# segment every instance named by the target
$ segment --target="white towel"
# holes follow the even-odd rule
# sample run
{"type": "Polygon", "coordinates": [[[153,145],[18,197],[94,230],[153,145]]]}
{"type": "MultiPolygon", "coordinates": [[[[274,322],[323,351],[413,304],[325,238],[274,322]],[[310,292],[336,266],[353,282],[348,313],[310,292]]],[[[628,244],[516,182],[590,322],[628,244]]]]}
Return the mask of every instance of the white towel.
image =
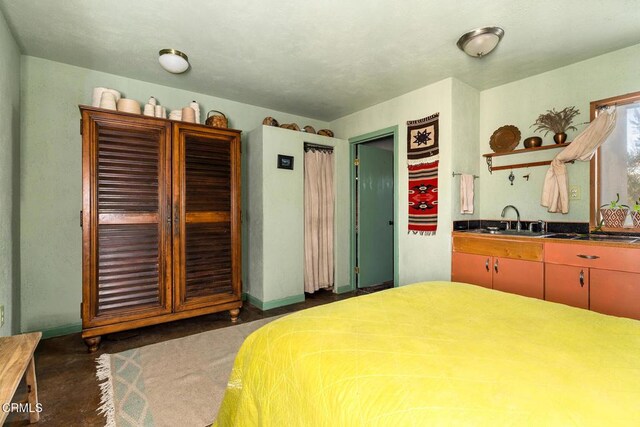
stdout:
{"type": "Polygon", "coordinates": [[[460,200],[461,214],[474,214],[474,176],[469,174],[461,174],[460,179],[460,200]]]}

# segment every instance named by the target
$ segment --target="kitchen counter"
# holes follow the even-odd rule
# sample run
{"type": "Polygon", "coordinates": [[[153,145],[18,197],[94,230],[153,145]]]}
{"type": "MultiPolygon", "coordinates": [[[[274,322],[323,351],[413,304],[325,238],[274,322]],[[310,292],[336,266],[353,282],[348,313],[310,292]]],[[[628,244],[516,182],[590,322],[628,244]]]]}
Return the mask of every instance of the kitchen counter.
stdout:
{"type": "Polygon", "coordinates": [[[501,230],[495,233],[492,233],[485,229],[471,229],[473,230],[453,231],[453,235],[463,236],[468,235],[490,239],[513,240],[531,241],[533,240],[552,241],[557,243],[576,244],[576,243],[588,245],[640,248],[640,236],[631,236],[592,234],[558,233],[533,233],[526,231],[517,232],[514,230],[501,230]]]}

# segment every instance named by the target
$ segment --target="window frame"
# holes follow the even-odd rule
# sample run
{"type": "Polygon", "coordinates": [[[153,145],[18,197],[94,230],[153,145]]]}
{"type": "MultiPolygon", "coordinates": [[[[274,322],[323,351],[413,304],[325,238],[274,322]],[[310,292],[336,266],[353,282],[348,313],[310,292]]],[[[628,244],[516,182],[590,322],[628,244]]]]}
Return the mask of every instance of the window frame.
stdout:
{"type": "MultiPolygon", "coordinates": [[[[593,231],[598,227],[599,209],[602,204],[600,198],[598,185],[600,180],[601,158],[600,148],[599,147],[590,162],[590,230],[593,231]]],[[[590,122],[595,119],[597,110],[604,107],[625,105],[640,101],[640,91],[594,101],[590,102],[590,122]]],[[[631,229],[625,228],[600,227],[602,231],[618,233],[629,233],[631,229]]]]}

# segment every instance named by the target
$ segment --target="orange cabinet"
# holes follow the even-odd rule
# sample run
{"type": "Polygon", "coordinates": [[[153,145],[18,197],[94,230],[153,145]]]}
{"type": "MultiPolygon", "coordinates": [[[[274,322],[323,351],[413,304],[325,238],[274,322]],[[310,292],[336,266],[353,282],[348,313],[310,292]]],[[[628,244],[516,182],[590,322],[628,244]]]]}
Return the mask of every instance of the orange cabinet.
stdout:
{"type": "Polygon", "coordinates": [[[463,253],[455,251],[452,255],[452,281],[473,284],[489,288],[492,288],[492,257],[480,255],[463,253]]]}
{"type": "Polygon", "coordinates": [[[550,264],[545,264],[545,300],[561,303],[580,308],[589,309],[589,269],[584,267],[550,264]]]}
{"type": "Polygon", "coordinates": [[[640,273],[604,270],[594,268],[590,270],[591,283],[590,296],[590,309],[601,313],[618,316],[632,318],[640,320],[640,273]]]}
{"type": "Polygon", "coordinates": [[[503,291],[542,299],[544,291],[544,270],[542,261],[542,243],[488,238],[463,235],[459,236],[455,235],[453,239],[452,268],[452,281],[474,284],[503,291]]]}
{"type": "Polygon", "coordinates": [[[640,248],[602,245],[547,242],[545,246],[545,299],[616,316],[640,319],[640,248]]]}
{"type": "Polygon", "coordinates": [[[493,258],[493,288],[499,290],[535,298],[543,299],[544,293],[544,267],[542,262],[529,261],[504,258],[493,258]]]}

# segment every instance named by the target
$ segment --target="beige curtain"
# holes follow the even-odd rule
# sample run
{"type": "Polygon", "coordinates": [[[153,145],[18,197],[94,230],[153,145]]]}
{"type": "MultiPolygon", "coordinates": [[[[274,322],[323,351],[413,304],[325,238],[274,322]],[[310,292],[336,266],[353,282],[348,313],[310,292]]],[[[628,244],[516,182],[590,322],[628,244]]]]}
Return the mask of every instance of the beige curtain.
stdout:
{"type": "Polygon", "coordinates": [[[334,283],[334,158],[333,151],[311,148],[305,152],[304,165],[304,198],[305,240],[304,257],[305,261],[304,276],[304,284],[305,292],[312,293],[319,289],[332,287],[334,283]]]}
{"type": "Polygon", "coordinates": [[[612,112],[602,111],[590,124],[583,132],[579,134],[569,146],[565,148],[553,159],[545,177],[541,200],[541,205],[548,208],[548,212],[556,213],[561,212],[565,214],[569,212],[568,182],[567,171],[565,163],[573,160],[588,161],[592,158],[598,148],[605,140],[615,126],[616,118],[616,112],[614,109],[612,112]]]}

